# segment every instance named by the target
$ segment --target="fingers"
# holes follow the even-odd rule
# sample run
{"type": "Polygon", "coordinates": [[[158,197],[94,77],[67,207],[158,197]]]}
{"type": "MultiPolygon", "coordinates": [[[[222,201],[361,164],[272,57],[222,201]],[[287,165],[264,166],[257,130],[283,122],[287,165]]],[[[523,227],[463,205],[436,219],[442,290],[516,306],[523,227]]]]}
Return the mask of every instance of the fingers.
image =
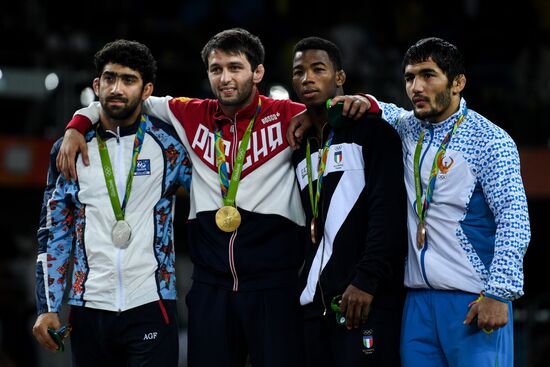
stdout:
{"type": "Polygon", "coordinates": [[[300,126],[296,124],[291,124],[288,129],[287,132],[287,140],[289,144],[290,147],[294,150],[298,149],[300,144],[301,138],[301,134],[304,134],[299,132],[300,128],[300,126]]]}
{"type": "Polygon", "coordinates": [[[365,97],[358,95],[352,96],[337,96],[331,100],[331,106],[339,102],[343,102],[342,115],[346,117],[351,118],[356,120],[360,118],[369,110],[370,106],[370,101],[365,97]]]}
{"type": "Polygon", "coordinates": [[[41,345],[45,348],[53,352],[58,351],[58,346],[56,342],[52,339],[48,332],[48,327],[51,327],[55,329],[59,328],[60,326],[59,322],[44,321],[44,318],[39,318],[33,327],[32,332],[34,336],[39,343],[41,345]]]}
{"type": "MultiPolygon", "coordinates": [[[[88,147],[88,146],[85,141],[86,140],[81,140],[80,143],[80,149],[79,149],[82,153],[82,159],[85,166],[89,166],[88,147]]],[[[76,169],[75,171],[75,179],[76,177],[76,169]]],[[[76,151],[75,154],[76,156],[76,151]]]]}
{"type": "Polygon", "coordinates": [[[471,323],[477,315],[477,310],[478,306],[476,304],[471,306],[466,316],[465,321],[464,319],[463,324],[468,325],[472,324],[471,323]]]}
{"type": "Polygon", "coordinates": [[[473,322],[475,322],[476,326],[488,334],[492,333],[496,329],[502,327],[508,323],[508,307],[506,303],[495,300],[485,297],[480,297],[479,299],[471,303],[469,311],[463,323],[469,325],[473,322]]]}
{"type": "Polygon", "coordinates": [[[300,125],[296,130],[293,137],[294,144],[293,149],[295,150],[300,148],[303,137],[307,129],[307,127],[302,125],[300,125]]]}
{"type": "Polygon", "coordinates": [[[312,122],[308,112],[296,116],[291,119],[287,131],[287,140],[291,148],[295,150],[299,148],[303,137],[308,129],[312,126],[312,122]]]}
{"type": "Polygon", "coordinates": [[[369,309],[369,305],[365,303],[353,300],[345,299],[343,298],[340,305],[340,309],[341,313],[345,315],[346,321],[346,328],[349,330],[360,327],[361,324],[366,322],[368,318],[369,309]]]}
{"type": "Polygon", "coordinates": [[[74,172],[69,171],[70,166],[68,163],[66,155],[64,154],[60,151],[58,154],[56,161],[57,167],[58,169],[65,177],[68,180],[72,179],[73,177],[74,172]]]}
{"type": "Polygon", "coordinates": [[[487,333],[489,333],[496,329],[503,327],[507,324],[507,317],[500,317],[495,315],[491,316],[487,316],[482,313],[478,313],[478,320],[477,324],[480,329],[482,329],[487,333]]]}

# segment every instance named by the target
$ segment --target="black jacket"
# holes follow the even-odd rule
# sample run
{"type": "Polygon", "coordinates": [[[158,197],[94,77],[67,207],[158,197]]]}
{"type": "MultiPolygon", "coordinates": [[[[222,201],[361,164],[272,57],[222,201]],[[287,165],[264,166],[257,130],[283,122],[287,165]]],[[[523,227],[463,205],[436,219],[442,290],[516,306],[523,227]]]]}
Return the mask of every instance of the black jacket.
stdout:
{"type": "MultiPolygon", "coordinates": [[[[330,314],[330,303],[333,296],[343,294],[349,284],[374,295],[373,307],[402,308],[404,292],[403,277],[405,256],[407,247],[406,225],[406,196],[404,182],[401,140],[395,130],[379,116],[370,114],[359,121],[355,121],[343,128],[334,129],[334,135],[328,153],[319,204],[319,217],[317,221],[317,245],[309,242],[306,247],[306,259],[301,276],[301,300],[306,318],[322,315],[325,309],[330,314]],[[321,261],[326,264],[321,270],[321,261]],[[324,300],[320,297],[321,289],[324,300]]],[[[300,149],[294,152],[293,160],[301,192],[302,203],[306,212],[308,228],[312,218],[306,163],[306,140],[300,149]]],[[[313,170],[313,195],[316,191],[318,150],[322,148],[317,139],[310,135],[308,139],[311,147],[313,170]]],[[[323,131],[323,143],[327,140],[331,127],[326,125],[323,131]]]]}

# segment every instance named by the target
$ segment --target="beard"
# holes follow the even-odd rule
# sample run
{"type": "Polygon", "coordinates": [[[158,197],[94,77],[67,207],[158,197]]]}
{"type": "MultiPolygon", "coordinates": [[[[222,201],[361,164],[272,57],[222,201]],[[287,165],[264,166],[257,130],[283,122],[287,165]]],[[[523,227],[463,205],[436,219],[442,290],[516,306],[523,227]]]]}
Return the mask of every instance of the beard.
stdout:
{"type": "Polygon", "coordinates": [[[451,103],[451,90],[448,88],[443,91],[437,94],[435,97],[434,105],[427,111],[423,112],[420,112],[414,109],[414,114],[416,118],[423,120],[432,121],[436,121],[449,107],[451,103]]]}
{"type": "Polygon", "coordinates": [[[230,107],[239,106],[244,106],[252,94],[253,88],[253,83],[252,78],[243,84],[242,87],[237,89],[238,93],[235,97],[229,99],[225,99],[222,97],[222,93],[218,93],[218,101],[221,105],[230,107]],[[242,90],[243,92],[239,92],[242,90]],[[246,94],[240,94],[244,93],[246,94]]]}
{"type": "Polygon", "coordinates": [[[139,99],[131,100],[126,99],[121,97],[117,98],[113,97],[108,97],[101,100],[101,105],[106,115],[110,118],[114,120],[123,120],[127,119],[132,116],[132,115],[138,107],[141,101],[139,99]],[[113,100],[120,101],[126,103],[122,106],[113,106],[108,103],[113,100]]]}

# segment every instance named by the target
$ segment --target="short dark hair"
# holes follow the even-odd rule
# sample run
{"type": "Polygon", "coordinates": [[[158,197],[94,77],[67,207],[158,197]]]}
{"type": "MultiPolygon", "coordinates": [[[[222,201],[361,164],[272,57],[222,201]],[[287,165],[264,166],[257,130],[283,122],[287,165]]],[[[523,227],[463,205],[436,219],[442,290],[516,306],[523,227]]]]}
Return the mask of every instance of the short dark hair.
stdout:
{"type": "Polygon", "coordinates": [[[337,45],[330,41],[319,37],[307,37],[299,41],[294,47],[293,56],[298,52],[308,50],[321,50],[325,51],[328,55],[332,63],[335,70],[342,70],[343,68],[341,52],[337,45]]]}
{"type": "Polygon", "coordinates": [[[251,65],[253,71],[257,68],[257,66],[264,63],[265,53],[264,47],[260,39],[246,30],[241,28],[231,28],[218,33],[211,38],[202,49],[201,54],[202,59],[206,67],[208,68],[208,57],[212,51],[217,49],[229,54],[244,54],[251,65]]]}
{"type": "Polygon", "coordinates": [[[434,37],[430,37],[428,38],[423,38],[410,47],[405,54],[402,64],[402,72],[404,72],[407,65],[413,65],[428,60],[430,57],[447,76],[450,85],[458,75],[465,74],[465,64],[463,56],[456,46],[440,38],[434,37]]]}
{"type": "Polygon", "coordinates": [[[96,75],[100,77],[106,64],[110,63],[114,63],[122,65],[138,71],[143,79],[144,85],[150,82],[155,84],[157,69],[157,63],[149,48],[143,44],[136,41],[120,39],[108,43],[94,55],[94,63],[96,70],[96,75]]]}

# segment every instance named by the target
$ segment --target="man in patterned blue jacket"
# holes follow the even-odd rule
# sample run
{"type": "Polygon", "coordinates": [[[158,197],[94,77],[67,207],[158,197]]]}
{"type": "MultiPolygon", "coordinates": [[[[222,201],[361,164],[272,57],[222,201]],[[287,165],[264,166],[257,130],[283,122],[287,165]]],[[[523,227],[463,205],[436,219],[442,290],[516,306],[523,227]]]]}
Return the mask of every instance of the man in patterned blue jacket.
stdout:
{"type": "MultiPolygon", "coordinates": [[[[406,91],[414,110],[408,111],[393,104],[379,102],[384,118],[396,129],[402,141],[408,204],[408,222],[409,246],[405,272],[405,284],[408,288],[402,325],[401,354],[403,366],[439,367],[444,366],[513,366],[513,336],[512,301],[523,295],[523,260],[530,238],[530,228],[526,197],[520,173],[519,155],[515,143],[506,132],[475,111],[468,109],[462,94],[466,81],[463,57],[455,46],[439,38],[425,38],[408,48],[402,64],[406,91]]],[[[303,128],[294,132],[291,126],[289,137],[301,137],[303,128]]]]}
{"type": "Polygon", "coordinates": [[[97,76],[92,84],[101,104],[100,124],[86,135],[90,165],[85,167],[80,156],[77,162],[78,180],[68,180],[56,170],[55,162],[61,139],[53,147],[38,236],[39,244],[36,271],[36,288],[38,317],[32,331],[40,344],[53,351],[60,349],[47,330],[60,328],[59,312],[67,278],[71,279],[68,291],[68,302],[71,306],[69,321],[72,327],[71,344],[73,366],[178,366],[178,334],[175,279],[173,229],[175,194],[180,185],[189,188],[191,171],[187,153],[172,127],[159,120],[142,113],[142,102],[151,95],[156,74],[156,62],[146,46],[134,41],[118,40],[108,44],[94,56],[97,76]]]}
{"type": "Polygon", "coordinates": [[[530,238],[530,227],[525,193],[520,172],[519,156],[515,143],[506,132],[467,106],[461,95],[466,83],[463,57],[455,46],[439,38],[427,38],[419,41],[408,49],[404,57],[403,68],[406,92],[413,105],[413,111],[407,111],[392,104],[382,103],[383,117],[395,127],[403,142],[405,174],[409,205],[409,252],[405,273],[405,284],[409,289],[404,312],[401,351],[404,366],[513,366],[513,340],[512,301],[523,295],[523,260],[530,238]]]}

